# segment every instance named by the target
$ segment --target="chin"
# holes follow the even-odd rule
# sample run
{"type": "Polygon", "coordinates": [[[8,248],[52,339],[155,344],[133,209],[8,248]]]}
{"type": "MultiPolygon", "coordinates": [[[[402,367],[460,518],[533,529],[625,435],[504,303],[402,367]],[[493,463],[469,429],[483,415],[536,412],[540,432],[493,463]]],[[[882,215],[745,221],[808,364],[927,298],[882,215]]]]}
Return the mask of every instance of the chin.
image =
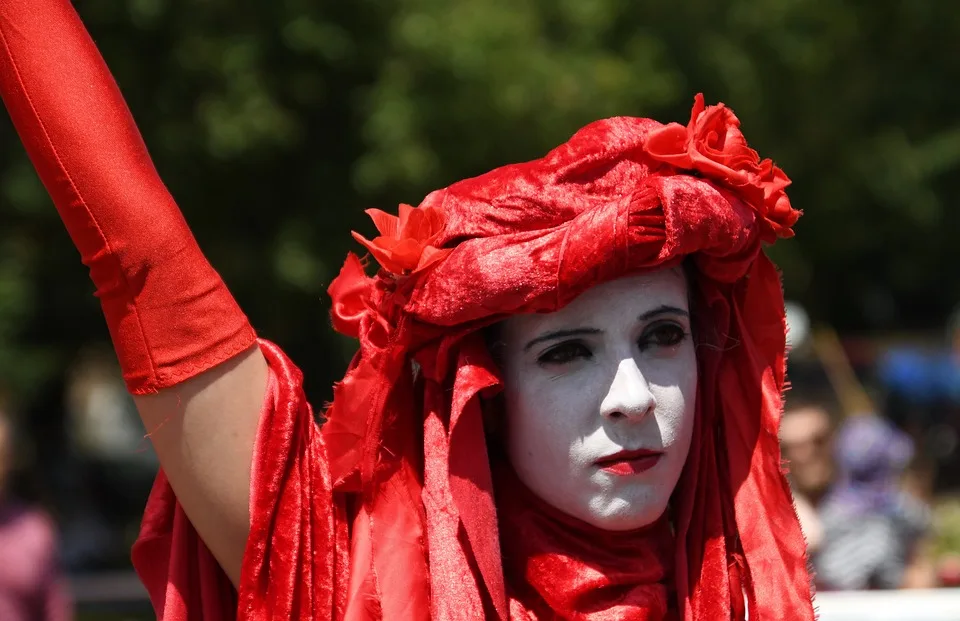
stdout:
{"type": "Polygon", "coordinates": [[[595,510],[588,510],[589,517],[583,519],[594,527],[610,531],[626,531],[639,529],[650,525],[658,520],[666,511],[668,499],[652,499],[647,495],[643,500],[620,497],[604,500],[602,508],[595,510]]]}

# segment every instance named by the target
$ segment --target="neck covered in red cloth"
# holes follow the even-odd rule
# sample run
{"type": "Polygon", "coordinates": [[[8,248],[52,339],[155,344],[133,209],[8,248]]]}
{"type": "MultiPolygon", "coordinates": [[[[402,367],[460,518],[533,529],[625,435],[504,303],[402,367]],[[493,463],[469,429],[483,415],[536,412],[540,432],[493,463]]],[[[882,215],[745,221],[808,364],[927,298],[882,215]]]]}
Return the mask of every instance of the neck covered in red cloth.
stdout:
{"type": "Polygon", "coordinates": [[[511,618],[564,619],[579,621],[669,621],[677,619],[671,588],[674,550],[674,534],[666,516],[644,529],[621,532],[601,530],[563,513],[542,501],[523,485],[509,466],[495,466],[495,482],[504,572],[511,601],[511,618]]]}

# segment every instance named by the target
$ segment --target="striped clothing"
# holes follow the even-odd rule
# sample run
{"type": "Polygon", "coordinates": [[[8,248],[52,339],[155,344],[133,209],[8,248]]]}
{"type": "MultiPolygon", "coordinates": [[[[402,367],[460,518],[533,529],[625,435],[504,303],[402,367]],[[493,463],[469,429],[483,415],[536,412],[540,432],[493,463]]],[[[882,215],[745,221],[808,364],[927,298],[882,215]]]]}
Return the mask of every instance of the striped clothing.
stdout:
{"type": "Polygon", "coordinates": [[[816,582],[820,590],[853,590],[898,588],[902,584],[903,576],[917,541],[929,525],[929,511],[925,506],[905,495],[901,495],[896,504],[886,513],[865,513],[853,512],[843,505],[828,505],[822,508],[820,514],[823,536],[822,543],[811,559],[816,573],[816,582]]]}

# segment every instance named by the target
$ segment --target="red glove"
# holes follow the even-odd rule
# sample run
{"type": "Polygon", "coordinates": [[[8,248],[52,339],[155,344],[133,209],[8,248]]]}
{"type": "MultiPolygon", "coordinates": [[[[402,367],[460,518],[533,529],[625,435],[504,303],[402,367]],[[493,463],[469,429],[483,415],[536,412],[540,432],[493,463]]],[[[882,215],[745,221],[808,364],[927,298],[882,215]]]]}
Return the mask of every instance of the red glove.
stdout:
{"type": "Polygon", "coordinates": [[[94,281],[129,390],[136,395],[155,392],[197,375],[254,345],[255,333],[222,281],[203,256],[177,206],[160,179],[117,86],[69,0],[0,0],[0,92],[28,153],[57,208],[94,281]]]}

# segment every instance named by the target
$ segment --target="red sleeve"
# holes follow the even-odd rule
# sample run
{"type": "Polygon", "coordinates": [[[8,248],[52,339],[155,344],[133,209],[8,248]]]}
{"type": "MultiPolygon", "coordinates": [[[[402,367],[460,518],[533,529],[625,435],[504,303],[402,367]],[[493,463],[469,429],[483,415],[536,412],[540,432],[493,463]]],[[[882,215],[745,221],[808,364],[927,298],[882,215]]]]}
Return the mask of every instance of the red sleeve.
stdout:
{"type": "Polygon", "coordinates": [[[301,373],[276,345],[260,340],[260,347],[269,364],[270,375],[254,452],[251,482],[251,528],[242,566],[239,595],[187,519],[161,470],[148,501],[139,537],[133,548],[133,564],[147,589],[159,621],[266,621],[280,619],[324,621],[341,618],[347,586],[347,522],[344,498],[334,495],[322,436],[303,393],[301,373]]]}
{"type": "Polygon", "coordinates": [[[256,334],[223,282],[202,253],[177,206],[158,175],[114,79],[69,0],[1,0],[0,5],[0,94],[27,152],[93,279],[129,391],[135,394],[153,393],[195,376],[252,347],[256,334]]]}

